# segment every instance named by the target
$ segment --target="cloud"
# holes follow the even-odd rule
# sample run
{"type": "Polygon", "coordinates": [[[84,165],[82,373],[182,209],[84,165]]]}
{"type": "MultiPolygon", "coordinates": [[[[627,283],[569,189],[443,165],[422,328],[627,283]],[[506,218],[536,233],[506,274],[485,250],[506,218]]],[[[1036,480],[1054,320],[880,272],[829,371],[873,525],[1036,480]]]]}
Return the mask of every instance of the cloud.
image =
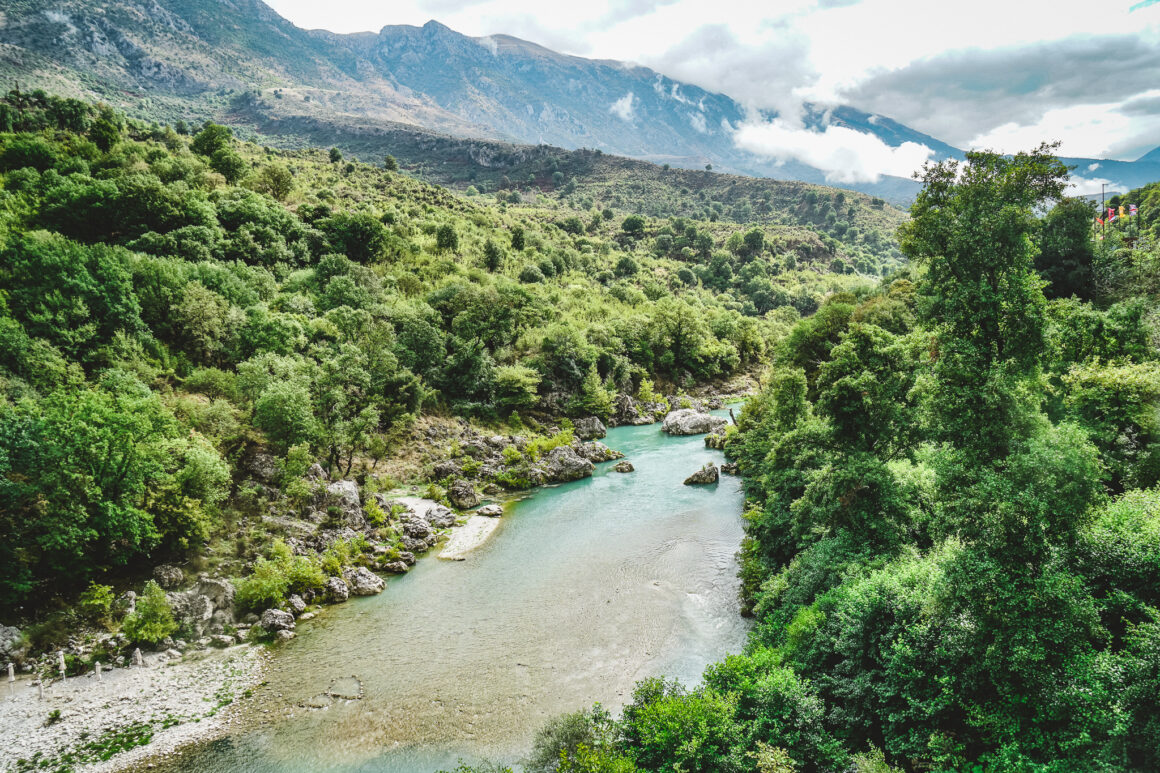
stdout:
{"type": "Polygon", "coordinates": [[[1088,165],[1087,170],[1089,172],[1093,172],[1097,171],[1100,167],[1100,163],[1093,163],[1088,165]]]}
{"type": "Polygon", "coordinates": [[[1107,186],[1107,191],[1119,190],[1122,186],[1110,180],[1102,178],[1086,178],[1076,175],[1072,175],[1069,180],[1069,183],[1065,192],[1069,196],[1081,196],[1101,193],[1103,186],[1107,186]]]}
{"type": "Polygon", "coordinates": [[[623,120],[627,122],[632,122],[634,115],[634,103],[636,99],[635,95],[630,91],[610,105],[609,111],[623,120]]]}
{"type": "Polygon", "coordinates": [[[709,132],[706,119],[703,113],[690,113],[688,116],[691,126],[698,132],[702,134],[708,134],[709,132]]]}
{"type": "Polygon", "coordinates": [[[906,142],[898,147],[891,147],[875,136],[837,125],[829,125],[821,132],[797,128],[784,121],[775,120],[766,122],[750,121],[736,128],[734,145],[758,155],[782,162],[795,160],[822,170],[828,181],[846,183],[878,181],[883,174],[910,178],[933,153],[931,149],[914,142],[906,142]]]}
{"type": "Polygon", "coordinates": [[[789,120],[800,115],[802,100],[795,91],[816,81],[818,76],[809,60],[809,41],[797,33],[788,30],[762,45],[748,45],[741,42],[730,28],[722,24],[710,24],[699,27],[661,55],[647,60],[648,65],[674,79],[684,81],[708,90],[726,94],[744,105],[773,110],[789,120]]]}
{"type": "Polygon", "coordinates": [[[1160,66],[1160,46],[1132,34],[1072,38],[1017,47],[988,50],[972,49],[955,51],[920,60],[899,69],[881,72],[846,90],[841,95],[855,106],[895,118],[960,147],[973,139],[1006,124],[1025,126],[1037,123],[1047,111],[1058,108],[1115,103],[1153,89],[1160,66]]]}

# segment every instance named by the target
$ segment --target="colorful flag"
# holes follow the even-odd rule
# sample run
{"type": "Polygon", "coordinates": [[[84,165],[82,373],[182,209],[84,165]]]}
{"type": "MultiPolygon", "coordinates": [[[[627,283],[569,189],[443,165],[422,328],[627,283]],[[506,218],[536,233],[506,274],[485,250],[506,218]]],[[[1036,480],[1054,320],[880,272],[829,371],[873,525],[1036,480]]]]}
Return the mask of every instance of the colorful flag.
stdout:
{"type": "Polygon", "coordinates": [[[1107,210],[1107,216],[1109,219],[1113,217],[1115,213],[1114,214],[1114,210],[1112,207],[1108,207],[1107,210]]]}
{"type": "Polygon", "coordinates": [[[1111,223],[1115,222],[1118,218],[1119,217],[1113,214],[1109,217],[1108,217],[1106,221],[1107,223],[1111,223]]]}
{"type": "Polygon", "coordinates": [[[1100,226],[1104,225],[1104,219],[1100,217],[1096,217],[1096,223],[1100,225],[1100,226]]]}
{"type": "Polygon", "coordinates": [[[1122,218],[1126,216],[1125,208],[1124,205],[1120,205],[1119,208],[1118,212],[1118,216],[1122,218]]]}
{"type": "Polygon", "coordinates": [[[1134,216],[1138,215],[1138,206],[1132,203],[1129,207],[1130,216],[1134,216]]]}

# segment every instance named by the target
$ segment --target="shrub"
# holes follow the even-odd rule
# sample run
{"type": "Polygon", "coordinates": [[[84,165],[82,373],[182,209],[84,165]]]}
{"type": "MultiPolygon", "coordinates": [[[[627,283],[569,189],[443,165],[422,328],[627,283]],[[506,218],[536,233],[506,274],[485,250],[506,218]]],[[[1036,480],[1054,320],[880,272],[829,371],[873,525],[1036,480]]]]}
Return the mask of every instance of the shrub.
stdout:
{"type": "Polygon", "coordinates": [[[142,595],[137,601],[135,611],[125,618],[122,631],[131,642],[156,645],[178,629],[172,613],[172,608],[165,593],[155,581],[150,580],[146,583],[142,595]]]}
{"type": "Polygon", "coordinates": [[[89,586],[79,597],[78,605],[83,615],[90,621],[106,626],[110,625],[114,593],[110,586],[91,582],[89,586]]]}

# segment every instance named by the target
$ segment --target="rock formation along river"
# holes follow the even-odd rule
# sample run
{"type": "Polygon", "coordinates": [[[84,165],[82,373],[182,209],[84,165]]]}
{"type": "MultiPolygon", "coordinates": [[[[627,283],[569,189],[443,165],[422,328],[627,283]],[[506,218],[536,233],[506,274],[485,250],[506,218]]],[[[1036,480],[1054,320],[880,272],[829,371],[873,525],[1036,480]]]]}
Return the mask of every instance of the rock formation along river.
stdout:
{"type": "Polygon", "coordinates": [[[629,699],[636,680],[661,674],[694,684],[707,664],[742,648],[748,628],[738,611],[735,555],[742,536],[740,480],[728,475],[712,486],[684,486],[681,481],[708,460],[719,461],[722,453],[704,448],[702,436],[669,437],[655,426],[613,428],[605,442],[624,452],[637,471],[617,474],[607,462],[591,478],[536,491],[525,500],[510,504],[495,536],[461,563],[424,558],[409,574],[390,580],[384,593],[327,609],[318,619],[300,624],[298,638],[282,648],[270,667],[268,683],[244,704],[247,719],[234,735],[185,754],[174,770],[255,773],[323,771],[410,772],[452,768],[458,758],[515,761],[548,718],[600,702],[615,712],[629,699]]]}

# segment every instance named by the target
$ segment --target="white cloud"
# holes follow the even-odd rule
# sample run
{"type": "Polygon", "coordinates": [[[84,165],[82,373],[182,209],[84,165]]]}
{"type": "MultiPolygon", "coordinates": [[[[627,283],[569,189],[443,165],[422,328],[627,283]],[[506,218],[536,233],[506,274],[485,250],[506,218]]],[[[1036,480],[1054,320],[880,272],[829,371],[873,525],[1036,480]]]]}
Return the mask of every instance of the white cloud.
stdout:
{"type": "Polygon", "coordinates": [[[634,103],[636,99],[635,95],[630,91],[610,105],[609,111],[623,120],[627,122],[632,122],[634,115],[634,103]]]}
{"type": "Polygon", "coordinates": [[[1087,166],[1087,172],[1093,172],[1097,171],[1100,167],[1100,163],[1093,163],[1087,166]]]}
{"type": "MultiPolygon", "coordinates": [[[[1110,192],[1122,189],[1124,187],[1110,180],[1102,178],[1086,178],[1076,175],[1071,175],[1068,186],[1066,190],[1066,195],[1075,196],[1098,194],[1103,190],[1103,186],[1107,186],[1106,190],[1110,192]]],[[[1094,164],[1091,166],[1099,166],[1094,164]]]]}
{"type": "Polygon", "coordinates": [[[934,153],[931,149],[917,143],[907,142],[898,147],[891,147],[876,137],[846,127],[831,125],[820,132],[797,128],[779,120],[765,122],[750,121],[738,127],[734,137],[735,145],[758,155],[780,161],[796,160],[825,171],[827,181],[847,183],[860,182],[877,182],[883,174],[909,178],[934,153]]]}
{"type": "Polygon", "coordinates": [[[690,123],[696,131],[702,134],[709,134],[706,119],[703,113],[690,113],[688,116],[690,123]]]}

